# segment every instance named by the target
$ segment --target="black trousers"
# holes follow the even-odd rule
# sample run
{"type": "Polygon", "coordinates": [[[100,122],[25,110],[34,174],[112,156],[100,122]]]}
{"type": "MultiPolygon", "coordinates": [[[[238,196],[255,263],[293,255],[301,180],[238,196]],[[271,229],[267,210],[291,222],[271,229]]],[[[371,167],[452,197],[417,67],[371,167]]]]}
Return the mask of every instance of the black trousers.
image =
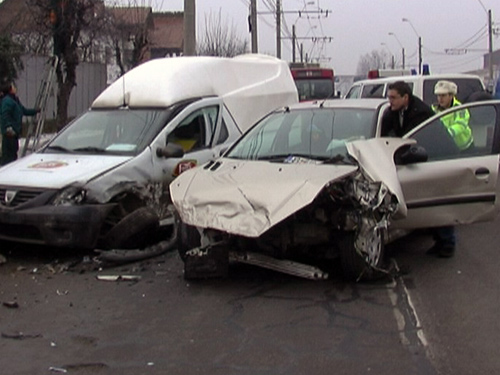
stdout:
{"type": "Polygon", "coordinates": [[[0,161],[0,165],[5,165],[11,162],[16,160],[17,158],[19,147],[18,137],[16,136],[12,137],[8,137],[4,135],[2,137],[2,155],[0,161]]]}

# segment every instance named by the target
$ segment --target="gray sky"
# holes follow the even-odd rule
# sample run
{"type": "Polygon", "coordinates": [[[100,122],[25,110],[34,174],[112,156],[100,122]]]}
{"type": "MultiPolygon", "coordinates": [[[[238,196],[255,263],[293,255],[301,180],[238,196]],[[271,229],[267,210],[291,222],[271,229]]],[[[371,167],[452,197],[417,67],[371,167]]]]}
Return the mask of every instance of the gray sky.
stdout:
{"type": "MultiPolygon", "coordinates": [[[[396,63],[401,64],[402,53],[398,38],[406,52],[406,64],[415,67],[418,61],[418,43],[417,34],[422,37],[423,51],[423,62],[429,64],[432,73],[449,72],[460,72],[482,68],[482,56],[488,49],[487,14],[486,9],[492,9],[493,20],[500,29],[500,0],[313,0],[281,0],[283,9],[286,13],[283,31],[285,37],[290,36],[293,24],[296,24],[296,36],[301,37],[333,37],[331,42],[318,42],[314,43],[310,40],[301,40],[308,55],[313,58],[320,58],[323,65],[333,67],[337,74],[355,74],[360,56],[375,49],[390,52],[395,55],[396,63]],[[319,9],[328,10],[328,17],[312,14],[299,16],[291,11],[302,10],[315,11],[319,9]],[[445,48],[467,49],[467,53],[459,55],[446,55],[445,48]],[[397,38],[387,34],[390,32],[396,34],[397,38]],[[406,17],[411,23],[401,21],[406,17]]],[[[240,37],[250,39],[247,21],[250,0],[196,0],[198,36],[203,29],[206,17],[211,13],[216,16],[220,10],[223,20],[229,24],[234,24],[240,37]]],[[[276,50],[275,19],[272,14],[262,14],[269,11],[276,0],[257,0],[258,13],[259,51],[274,55],[276,50]]],[[[141,5],[151,5],[158,11],[183,10],[184,0],[134,0],[141,5]]],[[[292,55],[291,40],[284,39],[282,43],[282,58],[291,62],[292,55]]],[[[500,36],[494,36],[493,41],[494,49],[500,48],[500,36]]]]}

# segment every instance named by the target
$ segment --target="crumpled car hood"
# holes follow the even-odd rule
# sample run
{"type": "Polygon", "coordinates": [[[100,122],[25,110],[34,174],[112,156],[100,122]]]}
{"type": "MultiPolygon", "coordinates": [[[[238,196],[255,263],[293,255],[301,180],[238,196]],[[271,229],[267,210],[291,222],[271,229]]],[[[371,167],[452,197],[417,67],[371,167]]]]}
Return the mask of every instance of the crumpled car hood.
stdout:
{"type": "Polygon", "coordinates": [[[357,166],[347,165],[336,166],[328,165],[294,164],[285,164],[260,161],[243,161],[222,158],[220,167],[214,170],[201,167],[182,173],[170,186],[172,199],[183,221],[188,224],[200,227],[217,229],[229,233],[251,237],[257,237],[274,225],[313,201],[318,194],[328,182],[341,178],[357,170],[357,166]]]}
{"type": "Polygon", "coordinates": [[[110,156],[55,154],[39,154],[35,153],[22,158],[1,168],[0,171],[0,185],[15,186],[21,186],[37,188],[58,189],[62,188],[72,183],[77,182],[85,183],[89,180],[131,159],[131,156],[110,156]]]}
{"type": "MultiPolygon", "coordinates": [[[[311,203],[324,187],[330,182],[341,179],[357,171],[359,166],[345,165],[313,164],[285,164],[260,161],[246,161],[221,158],[219,167],[215,168],[215,164],[208,168],[200,167],[187,171],[174,180],[170,187],[172,200],[183,222],[197,227],[217,229],[228,233],[250,237],[258,237],[267,230],[300,209],[311,203]]],[[[382,181],[397,198],[399,203],[395,217],[406,217],[407,210],[393,160],[394,151],[405,144],[414,144],[414,140],[405,140],[397,138],[377,139],[357,141],[347,144],[349,152],[358,162],[364,173],[374,181],[382,181]]]]}

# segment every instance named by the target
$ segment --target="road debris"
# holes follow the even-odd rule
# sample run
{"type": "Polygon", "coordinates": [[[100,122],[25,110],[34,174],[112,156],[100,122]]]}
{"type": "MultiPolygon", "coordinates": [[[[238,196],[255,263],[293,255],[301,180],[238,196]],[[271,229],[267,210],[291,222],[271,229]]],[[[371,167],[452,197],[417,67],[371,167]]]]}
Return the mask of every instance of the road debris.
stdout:
{"type": "Polygon", "coordinates": [[[18,308],[19,306],[18,302],[16,301],[5,301],[1,304],[4,304],[2,305],[8,308],[18,308]]]}
{"type": "Polygon", "coordinates": [[[142,277],[138,275],[97,275],[96,278],[101,281],[139,281],[142,277]]]}
{"type": "Polygon", "coordinates": [[[49,366],[49,371],[54,372],[63,373],[67,373],[68,371],[64,368],[59,367],[55,367],[51,366],[50,368],[49,366]]]}
{"type": "Polygon", "coordinates": [[[177,236],[174,234],[170,240],[162,241],[143,249],[125,250],[116,249],[118,250],[96,250],[99,254],[99,260],[104,262],[116,264],[122,264],[134,262],[147,259],[161,255],[170,250],[173,249],[177,242],[177,236]]]}
{"type": "Polygon", "coordinates": [[[6,257],[1,254],[0,255],[0,265],[1,265],[7,262],[7,261],[6,257]]]}
{"type": "Polygon", "coordinates": [[[27,339],[35,338],[39,338],[44,337],[40,334],[26,334],[22,332],[2,332],[1,335],[2,338],[11,339],[16,339],[20,340],[27,339]]]}

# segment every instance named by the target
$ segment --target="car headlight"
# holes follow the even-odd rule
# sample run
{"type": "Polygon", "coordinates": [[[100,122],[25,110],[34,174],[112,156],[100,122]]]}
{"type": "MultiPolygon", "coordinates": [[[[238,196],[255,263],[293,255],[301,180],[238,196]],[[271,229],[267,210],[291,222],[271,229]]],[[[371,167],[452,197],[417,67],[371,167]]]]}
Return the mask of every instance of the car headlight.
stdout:
{"type": "Polygon", "coordinates": [[[75,205],[79,204],[83,202],[86,196],[86,190],[81,187],[73,186],[66,188],[59,192],[56,196],[53,201],[53,205],[57,206],[60,205],[75,205]]]}

